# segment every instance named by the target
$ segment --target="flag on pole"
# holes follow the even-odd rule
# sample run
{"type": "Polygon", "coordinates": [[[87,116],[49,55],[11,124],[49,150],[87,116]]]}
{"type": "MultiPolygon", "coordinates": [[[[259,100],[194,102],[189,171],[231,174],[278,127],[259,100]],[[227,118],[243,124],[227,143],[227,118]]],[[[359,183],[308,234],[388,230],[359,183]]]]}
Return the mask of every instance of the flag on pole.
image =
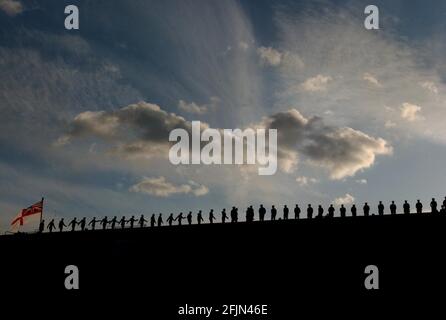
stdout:
{"type": "Polygon", "coordinates": [[[11,227],[12,225],[13,227],[18,225],[23,226],[25,218],[34,215],[38,214],[42,214],[43,210],[43,198],[42,200],[34,204],[27,208],[21,210],[21,211],[17,216],[11,223],[11,227]]]}

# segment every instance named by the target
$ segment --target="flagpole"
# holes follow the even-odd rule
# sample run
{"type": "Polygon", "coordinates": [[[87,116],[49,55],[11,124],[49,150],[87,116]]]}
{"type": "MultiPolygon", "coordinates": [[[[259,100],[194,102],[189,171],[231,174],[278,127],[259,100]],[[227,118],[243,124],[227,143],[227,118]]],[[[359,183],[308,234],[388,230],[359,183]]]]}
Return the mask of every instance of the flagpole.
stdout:
{"type": "Polygon", "coordinates": [[[42,222],[43,214],[43,206],[44,198],[43,196],[41,200],[42,204],[42,208],[40,218],[40,224],[42,222]]]}

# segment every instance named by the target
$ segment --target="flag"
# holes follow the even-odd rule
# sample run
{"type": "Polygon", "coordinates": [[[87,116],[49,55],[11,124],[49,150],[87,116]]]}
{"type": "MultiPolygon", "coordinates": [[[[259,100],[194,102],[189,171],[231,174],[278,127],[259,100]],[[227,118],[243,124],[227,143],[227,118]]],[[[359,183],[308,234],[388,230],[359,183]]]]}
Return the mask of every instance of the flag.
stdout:
{"type": "Polygon", "coordinates": [[[18,224],[23,227],[24,222],[24,218],[33,215],[38,214],[43,212],[43,198],[42,200],[34,204],[27,208],[21,210],[21,211],[17,216],[11,223],[12,227],[18,224]]]}

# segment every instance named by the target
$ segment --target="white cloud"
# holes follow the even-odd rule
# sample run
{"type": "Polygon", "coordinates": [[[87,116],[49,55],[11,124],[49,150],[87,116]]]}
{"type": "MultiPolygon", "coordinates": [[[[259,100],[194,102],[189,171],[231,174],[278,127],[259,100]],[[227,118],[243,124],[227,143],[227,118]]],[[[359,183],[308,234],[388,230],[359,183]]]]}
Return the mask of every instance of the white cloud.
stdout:
{"type": "Polygon", "coordinates": [[[17,0],[0,0],[0,9],[4,11],[7,14],[11,16],[14,16],[23,12],[23,6],[21,2],[17,0]]]}
{"type": "Polygon", "coordinates": [[[188,103],[183,100],[180,100],[178,104],[178,108],[183,111],[193,114],[203,114],[207,112],[208,112],[208,107],[205,105],[198,105],[195,103],[194,102],[188,103]]]}
{"type": "Polygon", "coordinates": [[[201,196],[206,195],[209,191],[207,187],[199,184],[193,181],[189,181],[188,184],[176,185],[168,181],[162,176],[154,178],[144,177],[142,181],[130,187],[129,191],[134,192],[147,194],[158,197],[168,197],[175,194],[188,194],[192,193],[196,196],[201,196]]]}
{"type": "Polygon", "coordinates": [[[359,184],[367,184],[368,183],[367,179],[359,179],[355,181],[359,184]]]}
{"type": "Polygon", "coordinates": [[[303,176],[300,176],[296,178],[296,180],[299,184],[301,186],[307,186],[307,185],[316,183],[319,181],[315,178],[303,176]]]}
{"type": "Polygon", "coordinates": [[[239,44],[239,48],[243,50],[243,51],[247,51],[249,49],[249,45],[248,43],[244,41],[240,41],[239,44]]]}
{"type": "Polygon", "coordinates": [[[355,200],[354,196],[353,196],[347,192],[345,195],[334,199],[333,203],[338,206],[342,204],[347,205],[353,204],[355,200]]]}
{"type": "Polygon", "coordinates": [[[283,54],[277,50],[271,47],[260,47],[256,50],[263,64],[273,66],[277,66],[281,64],[283,54]]]}
{"type": "Polygon", "coordinates": [[[390,120],[387,120],[384,125],[385,125],[386,128],[393,128],[397,126],[396,123],[390,120]]]}
{"type": "MultiPolygon", "coordinates": [[[[377,155],[388,155],[392,153],[392,148],[386,140],[370,136],[358,130],[353,129],[349,127],[339,127],[329,126],[324,123],[322,118],[318,117],[306,118],[296,109],[292,109],[284,112],[279,112],[263,119],[259,126],[269,129],[277,129],[278,135],[278,154],[279,168],[284,161],[289,166],[290,163],[297,164],[297,158],[299,154],[304,155],[311,164],[322,167],[328,170],[332,179],[341,179],[345,177],[354,175],[359,171],[371,167],[374,163],[377,155]]],[[[291,170],[284,172],[291,172],[291,170]]]]}
{"type": "Polygon", "coordinates": [[[328,82],[332,80],[331,76],[326,76],[319,74],[317,76],[309,78],[302,83],[302,86],[303,90],[311,92],[324,91],[326,90],[328,82]]]}
{"type": "Polygon", "coordinates": [[[423,88],[435,94],[438,94],[439,91],[437,86],[434,82],[430,81],[424,81],[426,82],[421,82],[420,85],[423,88]]]}
{"type": "Polygon", "coordinates": [[[371,84],[378,87],[381,87],[381,85],[377,78],[369,73],[367,73],[367,72],[363,74],[363,80],[367,81],[371,84]]]}
{"type": "Polygon", "coordinates": [[[403,103],[400,109],[401,113],[401,117],[406,120],[411,122],[422,119],[420,115],[421,109],[421,107],[417,105],[405,102],[406,103],[403,103]]]}

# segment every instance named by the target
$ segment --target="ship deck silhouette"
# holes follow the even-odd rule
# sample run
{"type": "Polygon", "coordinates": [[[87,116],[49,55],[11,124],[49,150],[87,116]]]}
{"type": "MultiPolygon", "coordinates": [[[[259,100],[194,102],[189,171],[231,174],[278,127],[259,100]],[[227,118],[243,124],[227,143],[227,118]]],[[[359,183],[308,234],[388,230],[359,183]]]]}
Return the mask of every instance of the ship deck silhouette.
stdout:
{"type": "Polygon", "coordinates": [[[65,265],[78,265],[81,275],[80,292],[112,296],[125,292],[127,297],[140,297],[138,292],[143,291],[146,298],[169,302],[174,304],[223,301],[279,304],[284,311],[297,301],[314,301],[318,299],[370,299],[374,301],[399,295],[434,295],[434,289],[442,288],[446,283],[443,275],[446,270],[444,255],[446,216],[426,213],[405,215],[401,214],[380,216],[266,221],[162,227],[33,234],[18,234],[0,237],[0,248],[6,260],[2,264],[1,281],[11,290],[19,287],[31,290],[44,287],[45,291],[67,293],[63,286],[65,265]],[[380,272],[380,290],[371,291],[364,289],[364,270],[367,265],[377,265],[380,272]]]}

